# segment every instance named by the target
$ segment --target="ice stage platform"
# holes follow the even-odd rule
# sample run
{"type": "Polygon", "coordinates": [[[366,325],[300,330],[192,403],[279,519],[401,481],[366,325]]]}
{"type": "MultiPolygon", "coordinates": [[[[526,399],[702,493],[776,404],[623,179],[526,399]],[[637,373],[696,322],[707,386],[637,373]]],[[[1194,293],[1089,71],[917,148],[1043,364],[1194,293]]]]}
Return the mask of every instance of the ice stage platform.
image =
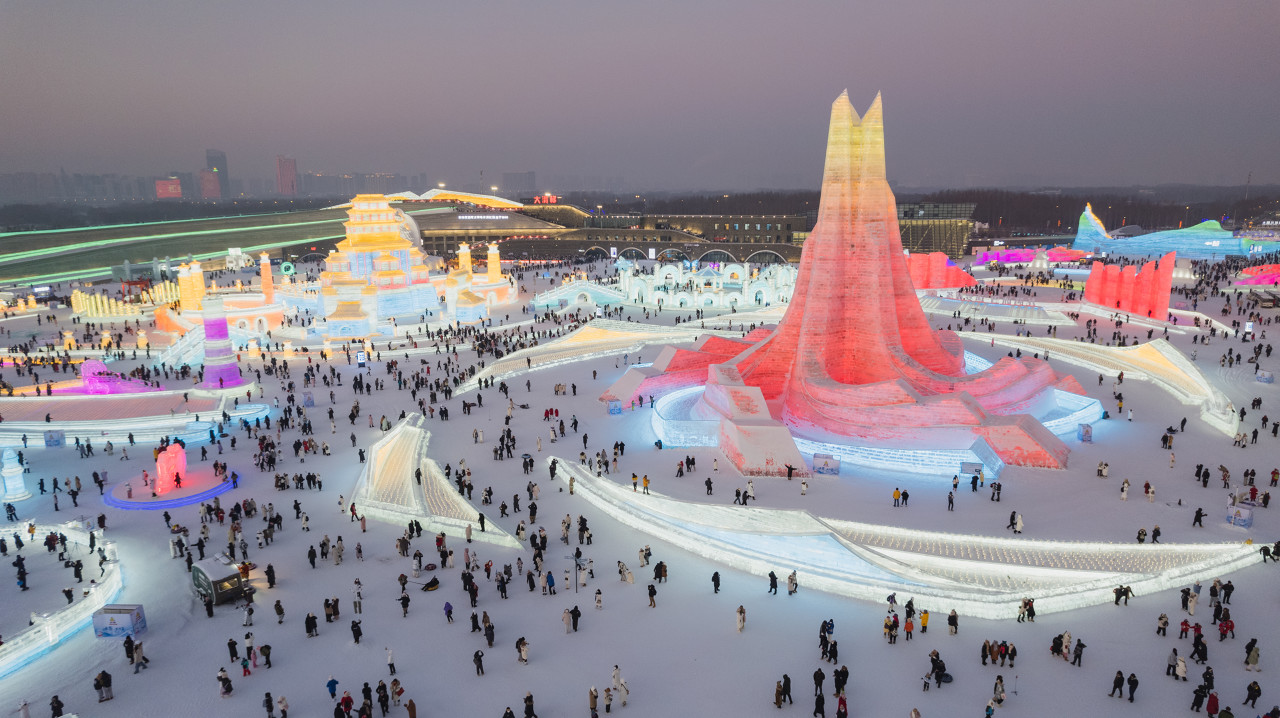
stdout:
{"type": "MultiPolygon", "coordinates": [[[[1007,465],[988,442],[962,429],[950,433],[939,428],[925,436],[914,437],[906,435],[892,441],[860,441],[851,437],[811,435],[793,435],[795,445],[803,455],[827,454],[840,459],[842,466],[934,475],[947,479],[962,471],[962,464],[981,464],[987,478],[996,479],[1007,465]]],[[[718,446],[720,441],[721,417],[702,407],[705,386],[691,386],[666,394],[656,401],[651,414],[651,428],[666,447],[718,446]]],[[[1073,436],[1079,424],[1088,424],[1101,420],[1103,408],[1096,399],[1051,387],[1022,402],[1011,404],[1006,411],[1031,415],[1051,432],[1060,437],[1073,436]]],[[[976,374],[988,370],[993,364],[971,352],[965,352],[965,373],[976,374]]]]}
{"type": "MultiPolygon", "coordinates": [[[[104,495],[104,503],[114,508],[129,510],[165,510],[204,502],[233,488],[232,480],[215,477],[211,464],[199,464],[183,478],[183,486],[153,497],[151,493],[151,486],[143,486],[141,472],[124,479],[118,476],[111,476],[112,489],[104,495]]],[[[151,471],[151,481],[157,477],[151,471]]],[[[145,462],[148,457],[139,457],[145,462]]]]}
{"type": "Polygon", "coordinates": [[[1245,543],[1149,544],[1025,540],[925,531],[815,516],[807,511],[716,505],[679,501],[658,493],[638,494],[608,479],[596,477],[574,461],[559,458],[559,472],[575,477],[575,493],[612,518],[636,530],[732,568],[760,576],[796,571],[800,586],[879,603],[890,593],[915,597],[916,607],[944,616],[953,609],[964,615],[990,619],[1015,618],[1022,598],[1034,595],[1038,614],[1060,612],[1111,601],[1116,585],[1129,585],[1141,596],[1202,581],[1207,582],[1257,561],[1257,547],[1245,543]]]}

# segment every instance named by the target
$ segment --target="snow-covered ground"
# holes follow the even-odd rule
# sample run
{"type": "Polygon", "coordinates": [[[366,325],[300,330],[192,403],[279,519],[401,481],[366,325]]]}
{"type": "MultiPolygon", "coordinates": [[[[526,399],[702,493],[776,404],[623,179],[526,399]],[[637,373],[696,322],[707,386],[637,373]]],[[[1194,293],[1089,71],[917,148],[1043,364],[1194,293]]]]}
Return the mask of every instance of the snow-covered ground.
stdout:
{"type": "MultiPolygon", "coordinates": [[[[627,442],[615,480],[628,482],[631,472],[650,475],[656,491],[687,500],[731,503],[734,488],[746,485],[723,461],[711,472],[716,450],[655,449],[646,409],[610,417],[595,398],[625,371],[613,357],[531,373],[508,381],[517,405],[511,424],[518,442],[516,461],[493,462],[492,442],[504,425],[505,403],[493,388],[469,417],[455,394],[449,422],[429,421],[433,459],[472,468],[476,507],[484,487],[493,486],[496,505],[484,508],[488,519],[511,532],[528,513],[527,481],[539,483],[538,524],[547,528],[549,566],[561,583],[577,541],[558,546],[560,518],[584,514],[595,538],[582,552],[594,561],[596,577],[577,594],[563,585],[546,597],[515,580],[505,601],[482,580],[477,611],[487,611],[497,630],[493,649],[469,628],[470,607],[456,570],[435,570],[442,587],[431,594],[412,590],[408,618],[401,618],[396,577],[411,567],[394,549],[402,527],[370,521],[365,534],[339,510],[338,495],[349,496],[360,469],[349,433],[366,449],[380,434],[364,417],[346,426],[356,368],[338,359],[337,433],[326,437],[323,399],[311,413],[319,438],[330,440],[333,456],[294,460],[286,431],[279,471],[322,472],[324,491],[273,490],[270,477],[251,466],[249,441],[222,456],[242,477],[239,488],[222,496],[223,504],[250,497],[285,514],[284,530],[270,547],[250,550],[251,561],[275,566],[278,584],[269,591],[260,571],[253,573],[260,599],[253,629],[241,627],[242,613],[225,604],[209,619],[191,591],[183,562],[169,557],[168,533],[158,512],[105,509],[87,476],[109,467],[113,481],[150,466],[137,450],[129,463],[101,456],[80,460],[72,449],[28,451],[30,491],[39,477],[83,477],[82,514],[105,513],[122,558],[125,586],[118,603],[143,603],[149,624],[143,639],[151,668],[133,676],[118,640],[95,638],[88,629],[0,683],[0,713],[29,700],[35,715],[46,715],[53,693],[82,716],[191,715],[263,715],[263,693],[287,696],[292,716],[330,716],[333,706],[324,685],[331,674],[359,701],[363,682],[389,681],[385,648],[394,648],[398,675],[422,716],[500,716],[508,705],[521,716],[521,698],[531,690],[539,716],[588,716],[587,693],[594,684],[602,694],[617,663],[631,690],[628,707],[613,710],[645,716],[771,716],[774,682],[789,673],[797,706],[784,710],[808,715],[813,707],[812,673],[826,672],[826,715],[835,716],[830,664],[819,662],[817,631],[822,620],[834,618],[852,716],[876,716],[981,716],[998,673],[1010,694],[998,716],[1168,715],[1187,711],[1203,667],[1192,666],[1190,682],[1171,685],[1163,670],[1171,647],[1189,655],[1191,641],[1176,638],[1181,613],[1177,591],[1135,597],[1127,607],[1107,605],[1041,617],[1035,624],[960,618],[959,636],[946,634],[947,605],[917,605],[933,614],[929,632],[887,646],[880,632],[886,607],[807,590],[768,596],[766,580],[734,571],[605,520],[537,463],[531,476],[522,474],[519,452],[576,458],[588,434],[588,452],[627,442]],[[253,630],[256,645],[271,644],[273,667],[244,678],[228,658],[226,642],[253,630]],[[1017,666],[983,667],[977,655],[984,639],[1012,642],[1019,650],[1017,666]],[[1064,629],[1087,644],[1080,669],[1049,655],[1050,640],[1064,629]],[[638,566],[637,550],[647,544],[669,568],[669,581],[658,585],[657,608],[647,607],[652,569],[638,566]],[[309,567],[305,553],[325,535],[346,542],[345,561],[309,567]],[[541,414],[546,407],[580,420],[579,431],[552,446],[541,414]],[[342,617],[307,639],[301,622],[308,611],[323,618],[322,600],[339,597],[342,617]],[[929,651],[937,649],[955,682],[922,693],[929,651]],[[1141,680],[1135,705],[1106,696],[1117,669],[1141,680]],[[351,641],[351,586],[358,577],[365,587],[362,642],[351,641]],[[91,683],[97,670],[113,673],[115,700],[98,705],[91,683]],[[579,631],[566,636],[561,613],[577,604],[583,613],[579,631]],[[497,503],[520,493],[522,513],[499,519],[497,503]],[[697,455],[698,471],[676,480],[675,464],[686,455],[697,455]],[[215,674],[225,665],[236,692],[220,699],[215,674]],[[302,533],[290,507],[296,498],[310,517],[311,533],[302,533]],[[514,645],[521,635],[531,643],[530,663],[518,665],[514,645]],[[614,565],[621,559],[635,571],[635,584],[620,583],[614,565]],[[1168,638],[1154,635],[1162,611],[1172,622],[1168,638]],[[486,676],[476,676],[471,657],[484,649],[486,676]],[[554,396],[556,383],[577,384],[577,396],[554,396]],[[269,606],[279,598],[287,612],[279,626],[269,606]],[[737,633],[734,611],[746,607],[747,629],[737,633]],[[445,622],[444,602],[454,605],[455,623],[445,622]],[[713,594],[710,578],[720,571],[721,593],[713,594]],[[711,475],[716,495],[707,498],[703,481],[711,475]],[[596,588],[603,593],[603,611],[593,608],[596,588]],[[363,544],[364,562],[355,560],[355,542],[363,544]],[[471,443],[477,427],[489,443],[471,443]]],[[[1280,460],[1280,440],[1261,432],[1257,444],[1241,450],[1151,384],[1127,381],[1122,388],[1134,421],[1113,419],[1095,427],[1093,445],[1075,443],[1068,471],[1008,469],[1000,504],[960,487],[954,513],[945,509],[950,476],[935,479],[862,473],[810,478],[807,497],[784,479],[755,479],[758,507],[806,508],[817,515],[960,533],[1001,535],[1011,509],[1023,513],[1026,537],[1132,542],[1139,527],[1162,526],[1162,541],[1270,541],[1280,538],[1278,509],[1259,510],[1253,530],[1232,529],[1221,520],[1226,498],[1215,468],[1257,469],[1261,489],[1280,460]],[[1159,441],[1163,428],[1186,415],[1187,431],[1176,437],[1174,468],[1159,441]],[[1208,490],[1190,480],[1197,462],[1215,469],[1208,490]],[[893,509],[893,488],[910,488],[911,507],[893,509]],[[1119,501],[1119,483],[1126,476],[1135,484],[1127,503],[1119,501]],[[1208,511],[1203,530],[1189,525],[1197,505],[1208,511]],[[1103,459],[1111,463],[1110,479],[1096,479],[1093,468],[1103,459]],[[1157,487],[1156,502],[1142,500],[1144,480],[1157,487]]],[[[1229,576],[1236,587],[1231,604],[1237,638],[1218,643],[1206,588],[1195,618],[1204,624],[1220,699],[1239,716],[1255,716],[1280,701],[1280,684],[1273,678],[1280,649],[1275,564],[1259,564],[1229,576]],[[1245,672],[1243,645],[1258,637],[1263,673],[1245,672]],[[1241,706],[1246,684],[1257,678],[1264,692],[1256,710],[1241,706]]],[[[1252,430],[1269,410],[1280,418],[1275,386],[1253,382],[1252,365],[1218,368],[1218,352],[1253,346],[1219,340],[1200,348],[1198,365],[1240,407],[1261,396],[1263,411],[1249,410],[1244,425],[1252,430]]],[[[6,637],[21,629],[37,595],[56,608],[72,575],[29,544],[32,591],[22,596],[11,581],[3,592],[0,627],[6,637]]],[[[415,408],[408,393],[388,389],[360,398],[364,414],[392,417],[415,408]]],[[[70,516],[41,496],[18,504],[19,515],[41,527],[70,516]]],[[[1054,359],[1055,369],[1072,373],[1115,414],[1110,382],[1054,359]]],[[[482,563],[531,565],[531,553],[472,544],[482,563]]],[[[199,527],[195,506],[170,511],[178,523],[199,527]]],[[[993,359],[1004,351],[972,340],[966,348],[993,359]]],[[[267,399],[285,396],[277,381],[265,376],[267,399]]],[[[413,546],[434,561],[430,535],[413,546]]],[[[1083,327],[1059,329],[1059,339],[1083,334],[1083,327]]],[[[449,542],[460,558],[465,540],[450,535],[449,542]]],[[[670,324],[677,314],[665,311],[651,320],[670,324]]],[[[380,363],[367,376],[391,380],[380,363]]],[[[1172,338],[1189,355],[1190,335],[1172,338]]],[[[220,545],[226,529],[214,529],[212,545],[220,545]]],[[[1057,290],[1040,288],[1039,297],[1057,299],[1057,290]]],[[[8,322],[15,336],[34,329],[8,322]]]]}

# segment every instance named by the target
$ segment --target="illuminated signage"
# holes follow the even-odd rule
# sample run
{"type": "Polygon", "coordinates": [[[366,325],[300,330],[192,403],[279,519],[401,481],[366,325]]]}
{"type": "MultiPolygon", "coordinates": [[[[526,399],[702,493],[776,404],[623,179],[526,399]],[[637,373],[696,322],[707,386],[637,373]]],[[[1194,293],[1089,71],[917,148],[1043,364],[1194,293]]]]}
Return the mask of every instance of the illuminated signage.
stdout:
{"type": "Polygon", "coordinates": [[[458,215],[456,219],[463,220],[507,220],[510,216],[502,214],[470,214],[468,215],[458,215]]]}
{"type": "Polygon", "coordinates": [[[155,189],[157,199],[180,199],[182,196],[182,191],[180,181],[175,178],[155,180],[155,189]]]}
{"type": "Polygon", "coordinates": [[[559,196],[555,195],[541,195],[533,198],[531,204],[558,204],[559,196]]]}

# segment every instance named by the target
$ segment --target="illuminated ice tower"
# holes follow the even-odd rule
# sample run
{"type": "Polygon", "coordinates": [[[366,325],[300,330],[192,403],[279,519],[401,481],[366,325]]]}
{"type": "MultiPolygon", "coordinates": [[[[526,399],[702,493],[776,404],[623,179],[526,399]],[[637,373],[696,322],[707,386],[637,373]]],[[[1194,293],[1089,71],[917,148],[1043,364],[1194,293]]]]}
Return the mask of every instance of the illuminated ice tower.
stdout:
{"type": "Polygon", "coordinates": [[[207,296],[203,304],[204,346],[204,379],[202,386],[206,388],[224,388],[238,386],[243,383],[229,336],[228,325],[222,297],[207,296]]]}
{"type": "Polygon", "coordinates": [[[269,305],[274,303],[274,285],[271,270],[270,256],[265,252],[260,254],[259,267],[261,282],[261,289],[264,296],[264,303],[269,305]]]}
{"type": "Polygon", "coordinates": [[[503,278],[501,271],[500,253],[498,244],[493,243],[488,246],[487,261],[487,267],[486,282],[496,284],[502,282],[503,278]]]}
{"type": "Polygon", "coordinates": [[[469,245],[464,243],[459,245],[456,254],[460,270],[470,273],[473,269],[471,251],[469,245]]]}
{"type": "MultiPolygon", "coordinates": [[[[886,179],[882,107],[879,95],[860,119],[844,92],[833,102],[817,221],[804,246],[792,300],[775,330],[757,330],[736,346],[706,345],[679,358],[678,367],[689,376],[686,382],[707,387],[694,418],[722,417],[718,443],[729,459],[744,473],[783,473],[790,451],[761,454],[761,446],[780,444],[779,422],[805,451],[835,452],[857,461],[892,452],[903,461],[919,465],[940,448],[969,452],[994,465],[993,452],[1003,463],[1054,468],[1065,467],[1069,451],[1063,441],[1026,410],[1053,401],[1057,389],[1080,395],[1084,392],[1072,377],[1060,378],[1044,360],[1004,358],[986,370],[968,373],[965,353],[956,333],[932,328],[920,307],[901,246],[895,199],[886,179]],[[703,375],[688,371],[700,363],[707,368],[703,375]]],[[[610,390],[610,397],[625,400],[671,391],[677,364],[666,353],[647,372],[631,371],[610,390]]]]}

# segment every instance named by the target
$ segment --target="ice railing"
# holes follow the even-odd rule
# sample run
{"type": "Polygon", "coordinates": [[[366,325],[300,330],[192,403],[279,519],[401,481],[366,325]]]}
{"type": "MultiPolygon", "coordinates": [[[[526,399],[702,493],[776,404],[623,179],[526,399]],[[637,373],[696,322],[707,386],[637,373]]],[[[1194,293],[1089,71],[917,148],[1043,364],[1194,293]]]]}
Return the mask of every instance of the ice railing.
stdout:
{"type": "Polygon", "coordinates": [[[1062,339],[1027,337],[1014,337],[962,331],[962,336],[1003,346],[1051,353],[1053,357],[1110,376],[1125,372],[1126,377],[1138,381],[1149,381],[1184,404],[1199,407],[1203,420],[1225,434],[1233,434],[1238,425],[1231,402],[1223,393],[1211,385],[1197,367],[1165,340],[1159,339],[1132,347],[1110,347],[1062,339]],[[1145,351],[1155,351],[1164,362],[1172,366],[1174,371],[1141,354],[1145,351]]]}
{"type": "Polygon", "coordinates": [[[457,394],[475,389],[482,378],[506,378],[530,371],[548,369],[583,361],[618,355],[627,352],[637,352],[653,346],[693,341],[701,335],[721,332],[701,328],[667,327],[605,319],[595,319],[569,334],[534,347],[527,347],[507,355],[480,370],[457,389],[457,394]],[[579,334],[586,328],[594,329],[593,334],[604,332],[617,332],[618,337],[596,336],[585,340],[579,334]]]}
{"type": "MultiPolygon", "coordinates": [[[[182,440],[189,445],[209,442],[209,431],[215,429],[225,410],[232,420],[224,424],[224,430],[235,431],[241,419],[251,422],[267,416],[272,409],[268,404],[242,403],[235,408],[224,394],[214,407],[200,411],[109,419],[36,421],[6,421],[0,424],[0,447],[16,447],[22,445],[21,435],[28,434],[28,440],[42,440],[45,431],[56,430],[65,432],[65,441],[70,444],[77,439],[94,441],[100,446],[109,440],[118,446],[126,445],[131,433],[136,442],[153,442],[165,437],[182,440]]],[[[76,400],[107,402],[126,402],[131,395],[82,395],[76,400]]],[[[163,397],[164,392],[152,392],[133,396],[163,397]]],[[[252,384],[237,388],[252,389],[252,384]]],[[[192,395],[202,390],[191,390],[192,395]]]]}
{"type": "MultiPolygon", "coordinates": [[[[124,585],[118,561],[110,560],[105,565],[106,572],[96,584],[87,589],[89,593],[71,604],[51,613],[31,613],[32,625],[20,633],[7,637],[0,649],[0,677],[7,676],[55,649],[57,645],[91,623],[93,614],[118,596],[124,585]]],[[[69,547],[73,544],[87,548],[88,533],[68,522],[57,529],[67,537],[69,547]]],[[[98,544],[110,555],[114,552],[114,545],[100,540],[98,544]]]]}
{"type": "Polygon", "coordinates": [[[1053,541],[1040,542],[947,534],[817,519],[804,511],[710,506],[677,501],[658,494],[637,496],[609,480],[596,478],[580,467],[560,461],[563,471],[576,477],[579,494],[619,522],[707,558],[760,576],[776,570],[797,570],[801,585],[865,600],[880,602],[887,591],[908,591],[917,598],[917,607],[941,612],[954,609],[966,615],[994,619],[1015,617],[1021,596],[1032,595],[1042,613],[1067,610],[1112,600],[1111,590],[1119,583],[1132,586],[1138,594],[1152,593],[1223,575],[1256,561],[1253,547],[1247,544],[1134,546],[1118,544],[1053,541]],[[1191,551],[1191,561],[1172,566],[1159,562],[1137,566],[1149,570],[1135,572],[1098,570],[1037,565],[1002,564],[1011,574],[1001,580],[997,563],[860,544],[832,528],[831,523],[841,523],[874,533],[911,534],[955,546],[978,542],[993,556],[1013,555],[992,553],[997,545],[1004,551],[1038,551],[1041,562],[1056,552],[1127,555],[1136,551],[1153,556],[1191,551]],[[811,563],[809,551],[781,551],[759,540],[760,535],[789,536],[804,543],[824,534],[838,539],[854,558],[895,574],[900,580],[884,580],[865,570],[852,570],[836,561],[830,564],[811,563]],[[1014,572],[1035,577],[1035,582],[1013,579],[1014,572]]]}

